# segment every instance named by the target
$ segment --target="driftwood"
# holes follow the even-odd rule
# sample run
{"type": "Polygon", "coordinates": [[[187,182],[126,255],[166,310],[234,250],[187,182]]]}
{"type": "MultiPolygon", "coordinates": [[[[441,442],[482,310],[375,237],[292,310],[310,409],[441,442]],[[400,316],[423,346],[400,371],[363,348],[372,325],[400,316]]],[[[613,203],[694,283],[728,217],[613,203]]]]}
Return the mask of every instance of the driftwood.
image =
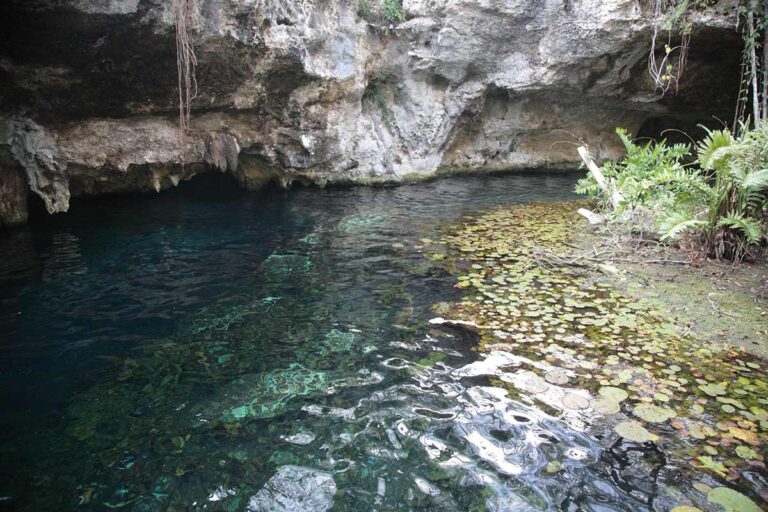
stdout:
{"type": "Polygon", "coordinates": [[[589,223],[593,225],[602,224],[605,222],[605,217],[602,215],[593,212],[585,208],[580,208],[576,212],[586,218],[589,222],[589,223]]]}
{"type": "Polygon", "coordinates": [[[580,146],[577,150],[582,160],[587,168],[593,176],[603,192],[610,198],[611,204],[614,209],[617,209],[623,200],[623,196],[621,194],[616,188],[614,184],[611,180],[607,180],[591,157],[586,147],[580,146]]]}

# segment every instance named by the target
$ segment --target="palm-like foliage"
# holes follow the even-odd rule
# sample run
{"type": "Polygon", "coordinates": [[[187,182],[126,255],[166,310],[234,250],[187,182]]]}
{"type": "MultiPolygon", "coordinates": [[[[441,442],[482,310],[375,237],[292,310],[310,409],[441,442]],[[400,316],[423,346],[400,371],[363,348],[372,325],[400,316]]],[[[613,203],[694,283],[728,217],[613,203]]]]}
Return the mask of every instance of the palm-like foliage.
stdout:
{"type": "MultiPolygon", "coordinates": [[[[768,195],[768,124],[764,123],[752,131],[744,130],[742,136],[735,138],[726,130],[707,130],[707,136],[696,145],[697,167],[683,162],[690,152],[687,145],[667,145],[664,141],[642,145],[634,144],[626,130],[616,129],[627,150],[627,157],[619,162],[606,164],[602,169],[607,178],[612,179],[626,200],[613,214],[617,216],[628,209],[642,206],[654,212],[662,239],[678,239],[688,235],[701,242],[701,249],[714,257],[740,260],[755,253],[756,249],[765,243],[768,236],[768,195]]],[[[605,207],[609,206],[592,177],[586,177],[577,184],[576,191],[600,199],[605,207]]]]}
{"type": "Polygon", "coordinates": [[[722,130],[708,132],[707,136],[698,146],[699,161],[702,169],[710,173],[711,187],[708,204],[707,248],[715,257],[740,260],[749,254],[754,247],[762,243],[766,235],[765,216],[768,199],[765,192],[768,187],[768,126],[762,125],[752,131],[746,131],[736,140],[722,130]]]}

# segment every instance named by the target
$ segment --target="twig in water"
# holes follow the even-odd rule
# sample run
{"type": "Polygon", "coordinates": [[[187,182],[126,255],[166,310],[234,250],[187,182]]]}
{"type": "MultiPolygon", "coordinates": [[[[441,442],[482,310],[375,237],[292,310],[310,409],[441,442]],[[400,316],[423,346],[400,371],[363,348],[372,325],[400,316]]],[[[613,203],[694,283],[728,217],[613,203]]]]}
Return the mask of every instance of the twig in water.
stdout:
{"type": "Polygon", "coordinates": [[[725,311],[719,308],[719,303],[713,300],[711,296],[707,295],[707,299],[711,307],[715,312],[729,317],[736,318],[740,318],[740,315],[739,315],[725,311]]]}

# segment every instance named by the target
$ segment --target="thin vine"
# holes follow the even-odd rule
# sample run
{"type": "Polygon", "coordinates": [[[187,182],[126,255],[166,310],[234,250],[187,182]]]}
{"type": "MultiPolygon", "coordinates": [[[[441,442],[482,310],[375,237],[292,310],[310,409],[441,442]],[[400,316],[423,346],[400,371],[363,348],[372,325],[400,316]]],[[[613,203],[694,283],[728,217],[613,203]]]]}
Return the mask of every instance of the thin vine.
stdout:
{"type": "Polygon", "coordinates": [[[742,56],[741,77],[741,85],[737,103],[736,122],[734,122],[734,132],[738,132],[749,125],[751,119],[753,127],[768,120],[768,4],[754,0],[749,0],[740,4],[739,16],[744,44],[742,56]]]}
{"type": "MultiPolygon", "coordinates": [[[[768,3],[763,0],[739,0],[737,6],[738,28],[741,32],[744,43],[740,73],[740,86],[733,125],[734,135],[743,129],[768,121],[768,38],[768,3]]],[[[692,24],[688,17],[690,9],[703,9],[712,7],[718,0],[649,0],[652,28],[651,43],[647,68],[657,90],[662,96],[674,85],[677,92],[687,61],[692,24]],[[658,52],[659,38],[666,33],[667,40],[664,46],[664,53],[661,57],[658,52]],[[672,40],[678,36],[681,43],[673,47],[672,40]]]]}
{"type": "Polygon", "coordinates": [[[690,40],[691,25],[686,16],[689,5],[689,0],[683,0],[679,3],[675,0],[652,0],[651,6],[652,32],[648,63],[648,70],[657,91],[663,96],[674,84],[676,93],[686,65],[690,40]],[[657,55],[657,48],[659,37],[666,32],[667,39],[664,48],[664,55],[660,59],[657,55]],[[680,44],[673,46],[673,40],[676,26],[680,39],[680,44]]]}

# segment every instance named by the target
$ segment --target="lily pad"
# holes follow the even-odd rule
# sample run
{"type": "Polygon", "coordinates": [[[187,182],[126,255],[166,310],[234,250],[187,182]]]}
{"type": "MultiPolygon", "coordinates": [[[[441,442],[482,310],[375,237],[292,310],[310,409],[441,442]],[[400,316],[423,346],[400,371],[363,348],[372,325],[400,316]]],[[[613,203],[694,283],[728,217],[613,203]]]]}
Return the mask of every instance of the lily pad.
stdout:
{"type": "Polygon", "coordinates": [[[760,508],[750,499],[737,491],[724,487],[718,487],[713,489],[706,495],[709,502],[721,505],[727,512],[760,512],[760,508]]]}
{"type": "Polygon", "coordinates": [[[616,402],[620,402],[627,399],[629,395],[626,391],[620,388],[616,387],[608,386],[604,386],[599,389],[599,394],[603,397],[611,399],[616,402]]]}
{"type": "Polygon", "coordinates": [[[561,400],[562,403],[566,408],[574,410],[580,410],[585,409],[589,407],[589,400],[583,396],[573,393],[567,393],[561,400]]]}
{"type": "Polygon", "coordinates": [[[620,403],[610,398],[604,398],[606,397],[594,401],[594,407],[595,411],[604,415],[616,414],[620,412],[620,403]]]}
{"type": "Polygon", "coordinates": [[[736,447],[736,453],[740,458],[745,459],[758,459],[758,453],[753,449],[743,445],[741,445],[736,447]]]}
{"type": "Polygon", "coordinates": [[[651,433],[641,424],[634,420],[629,420],[617,424],[614,429],[617,434],[630,441],[641,443],[651,441],[656,441],[659,437],[651,433]]]}
{"type": "Polygon", "coordinates": [[[704,385],[700,385],[699,389],[709,396],[714,397],[725,395],[726,391],[724,387],[720,385],[716,384],[708,384],[704,385]]]}
{"type": "Polygon", "coordinates": [[[544,377],[546,381],[552,384],[559,385],[564,385],[568,383],[570,379],[565,371],[559,369],[555,369],[547,372],[544,377]]]}
{"type": "Polygon", "coordinates": [[[676,414],[672,409],[660,407],[650,404],[639,404],[634,408],[633,413],[643,420],[655,423],[662,423],[676,416],[676,414]]]}
{"type": "Polygon", "coordinates": [[[700,463],[702,468],[709,470],[717,474],[722,477],[726,475],[728,470],[722,463],[715,461],[709,456],[701,456],[696,458],[700,463]]]}
{"type": "Polygon", "coordinates": [[[562,463],[559,461],[552,461],[547,464],[546,469],[547,473],[553,474],[558,472],[562,470],[562,463]]]}

